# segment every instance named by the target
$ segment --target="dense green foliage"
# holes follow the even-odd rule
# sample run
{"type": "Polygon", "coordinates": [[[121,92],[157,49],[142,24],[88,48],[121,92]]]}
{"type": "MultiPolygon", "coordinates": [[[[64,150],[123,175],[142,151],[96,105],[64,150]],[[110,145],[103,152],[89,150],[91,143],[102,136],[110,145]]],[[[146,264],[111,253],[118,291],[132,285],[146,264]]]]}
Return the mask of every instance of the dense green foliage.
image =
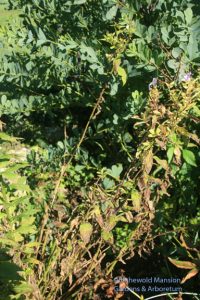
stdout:
{"type": "MultiPolygon", "coordinates": [[[[171,262],[180,267],[176,259],[190,261],[191,277],[199,272],[199,252],[195,250],[200,246],[199,233],[200,215],[198,187],[199,177],[198,167],[200,159],[199,142],[199,126],[200,110],[199,106],[200,84],[199,68],[200,58],[200,3],[194,0],[137,0],[133,1],[101,0],[64,0],[10,0],[0,27],[0,128],[8,133],[0,133],[1,148],[0,159],[1,186],[0,197],[1,246],[0,267],[7,275],[0,278],[0,284],[5,285],[5,299],[82,299],[92,299],[94,290],[86,284],[91,277],[93,284],[105,276],[110,276],[118,262],[126,261],[135,254],[158,252],[165,257],[172,257],[171,262]],[[193,246],[188,247],[185,238],[189,239],[193,246]],[[13,135],[24,139],[21,143],[13,135]]],[[[164,268],[163,275],[168,273],[164,268]]]]}

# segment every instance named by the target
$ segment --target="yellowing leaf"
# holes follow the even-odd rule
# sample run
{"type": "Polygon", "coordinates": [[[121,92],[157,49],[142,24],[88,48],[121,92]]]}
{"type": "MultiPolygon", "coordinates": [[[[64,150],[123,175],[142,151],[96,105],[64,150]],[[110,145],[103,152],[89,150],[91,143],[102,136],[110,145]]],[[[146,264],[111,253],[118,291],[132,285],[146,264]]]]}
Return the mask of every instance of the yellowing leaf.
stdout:
{"type": "Polygon", "coordinates": [[[186,269],[192,269],[196,267],[197,266],[193,263],[189,261],[181,261],[173,259],[172,259],[168,257],[169,261],[174,265],[179,268],[186,269]]]}
{"type": "Polygon", "coordinates": [[[7,238],[2,238],[1,236],[0,242],[2,245],[16,247],[18,246],[18,243],[11,239],[7,238]]]}
{"type": "Polygon", "coordinates": [[[0,139],[5,140],[3,141],[15,142],[18,140],[14,137],[12,137],[3,132],[1,132],[0,135],[0,139]]]}
{"type": "Polygon", "coordinates": [[[191,270],[190,270],[184,278],[182,279],[181,284],[185,283],[186,281],[193,277],[197,274],[198,274],[198,273],[200,270],[196,268],[195,268],[191,270]]]}
{"type": "Polygon", "coordinates": [[[134,210],[138,212],[140,210],[141,206],[141,195],[138,190],[133,189],[131,192],[131,197],[134,209],[134,210]]]}
{"type": "Polygon", "coordinates": [[[168,164],[166,160],[163,160],[159,158],[156,156],[153,157],[154,159],[163,169],[168,170],[168,164]]]}
{"type": "Polygon", "coordinates": [[[119,66],[117,71],[119,76],[121,77],[123,84],[124,86],[126,84],[127,78],[127,74],[125,70],[125,69],[119,66]]]}
{"type": "Polygon", "coordinates": [[[38,265],[42,263],[38,260],[34,258],[28,258],[26,261],[31,264],[36,265],[38,265]]]}
{"type": "Polygon", "coordinates": [[[22,225],[24,226],[20,226],[15,232],[15,233],[26,234],[33,234],[37,232],[36,227],[33,225],[22,225]]]}
{"type": "Polygon", "coordinates": [[[153,164],[153,155],[152,150],[151,148],[145,157],[143,162],[144,168],[147,174],[149,174],[152,168],[153,164]]]}
{"type": "Polygon", "coordinates": [[[120,65],[121,61],[120,59],[115,59],[113,62],[113,69],[115,74],[118,74],[118,69],[120,65]]]}
{"type": "Polygon", "coordinates": [[[116,225],[117,221],[117,217],[115,215],[111,215],[108,220],[107,224],[106,225],[106,229],[109,231],[113,229],[116,225]]]}
{"type": "Polygon", "coordinates": [[[25,226],[32,225],[35,221],[35,217],[28,217],[30,218],[24,217],[21,222],[21,225],[25,226]]]}
{"type": "Polygon", "coordinates": [[[107,242],[113,243],[114,240],[113,235],[111,232],[104,230],[102,230],[101,235],[102,239],[107,242]]]}
{"type": "Polygon", "coordinates": [[[67,251],[71,252],[73,250],[73,246],[71,240],[67,240],[67,251]]]}
{"type": "Polygon", "coordinates": [[[88,243],[90,240],[91,234],[92,236],[93,228],[91,224],[86,222],[87,223],[82,223],[80,226],[80,235],[82,239],[85,243],[88,243]]]}
{"type": "Polygon", "coordinates": [[[100,226],[102,229],[104,225],[104,223],[103,218],[101,214],[101,211],[98,205],[95,205],[93,212],[94,216],[96,220],[100,226]]]}
{"type": "Polygon", "coordinates": [[[24,240],[24,238],[21,234],[16,231],[15,232],[11,232],[7,233],[7,237],[11,240],[15,241],[16,242],[20,242],[24,240]]]}
{"type": "Polygon", "coordinates": [[[129,223],[132,223],[133,221],[133,216],[131,212],[129,211],[125,213],[126,218],[129,223]]]}

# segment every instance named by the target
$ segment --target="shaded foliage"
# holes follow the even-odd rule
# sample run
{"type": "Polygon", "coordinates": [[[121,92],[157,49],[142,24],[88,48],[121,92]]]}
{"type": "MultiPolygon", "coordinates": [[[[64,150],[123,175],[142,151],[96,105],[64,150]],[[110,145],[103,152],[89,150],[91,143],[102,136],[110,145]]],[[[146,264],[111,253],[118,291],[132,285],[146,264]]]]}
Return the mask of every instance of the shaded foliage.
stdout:
{"type": "Polygon", "coordinates": [[[78,298],[91,299],[104,276],[109,281],[116,264],[127,260],[135,254],[150,253],[154,246],[166,256],[180,256],[179,250],[173,241],[182,233],[199,243],[198,227],[200,219],[198,199],[199,129],[199,70],[200,22],[198,1],[161,0],[155,1],[76,0],[72,1],[42,0],[9,0],[10,9],[16,9],[19,16],[0,25],[0,96],[1,130],[5,126],[10,135],[0,134],[3,151],[1,155],[1,192],[0,197],[2,238],[1,243],[4,255],[11,255],[5,259],[7,267],[21,267],[21,278],[10,278],[6,296],[21,299],[53,299],[78,298]],[[16,145],[27,154],[24,165],[5,151],[12,151],[16,145]],[[20,144],[12,135],[23,137],[26,147],[20,144]],[[93,290],[87,283],[92,277],[93,290]]]}

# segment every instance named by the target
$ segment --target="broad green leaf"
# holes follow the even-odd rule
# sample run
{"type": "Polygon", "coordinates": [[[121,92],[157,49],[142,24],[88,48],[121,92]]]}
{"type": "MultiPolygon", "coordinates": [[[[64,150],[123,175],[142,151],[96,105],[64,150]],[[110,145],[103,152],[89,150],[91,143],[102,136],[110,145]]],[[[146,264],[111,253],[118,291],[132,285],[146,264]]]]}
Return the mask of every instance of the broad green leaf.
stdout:
{"type": "Polygon", "coordinates": [[[192,151],[185,149],[184,148],[182,152],[183,156],[183,157],[186,162],[187,163],[192,166],[197,166],[196,163],[196,161],[194,153],[192,151]]]}
{"type": "Polygon", "coordinates": [[[1,98],[1,102],[3,106],[5,104],[7,100],[7,96],[6,95],[2,95],[1,98]]]}
{"type": "Polygon", "coordinates": [[[33,234],[37,232],[36,227],[32,225],[33,226],[29,225],[30,226],[26,225],[28,226],[22,225],[24,226],[20,226],[15,232],[17,233],[24,234],[33,234]]]}
{"type": "Polygon", "coordinates": [[[22,218],[21,223],[22,226],[26,226],[31,225],[35,222],[35,217],[31,217],[27,218],[22,218]]]}
{"type": "Polygon", "coordinates": [[[167,63],[168,67],[174,70],[177,70],[179,66],[179,65],[178,61],[177,63],[175,59],[171,59],[167,61],[167,63]]]}
{"type": "Polygon", "coordinates": [[[15,264],[11,262],[9,262],[3,261],[5,262],[0,262],[0,278],[2,281],[15,280],[20,280],[23,278],[17,273],[20,271],[22,271],[20,267],[19,267],[15,264]]]}
{"type": "Polygon", "coordinates": [[[0,245],[3,244],[1,245],[16,247],[18,246],[18,242],[17,244],[16,241],[13,240],[8,238],[2,238],[1,236],[0,241],[0,245]]]}
{"type": "Polygon", "coordinates": [[[44,33],[41,28],[39,28],[38,35],[39,39],[45,41],[46,41],[46,37],[44,33]]]}
{"type": "Polygon", "coordinates": [[[74,3],[76,5],[78,5],[86,3],[87,0],[75,0],[74,3]]]}
{"type": "Polygon", "coordinates": [[[170,147],[167,151],[167,156],[169,164],[172,160],[174,153],[174,147],[170,147]]]}
{"type": "Polygon", "coordinates": [[[32,293],[34,289],[33,288],[31,285],[25,282],[20,283],[22,284],[16,285],[14,286],[14,290],[16,293],[21,295],[22,294],[32,293]]]}
{"type": "Polygon", "coordinates": [[[191,23],[193,16],[193,12],[191,8],[189,6],[184,12],[186,20],[186,23],[189,25],[191,23]]]}
{"type": "Polygon", "coordinates": [[[39,242],[33,241],[35,242],[31,242],[24,245],[25,248],[28,248],[37,247],[41,244],[39,242]]]}
{"type": "Polygon", "coordinates": [[[21,242],[25,239],[24,238],[20,233],[15,230],[14,232],[9,232],[5,235],[7,239],[8,237],[9,239],[14,241],[15,242],[21,242]]]}
{"type": "Polygon", "coordinates": [[[2,138],[2,140],[11,142],[15,142],[18,140],[14,137],[12,137],[3,132],[0,132],[0,141],[2,138]]]}
{"type": "Polygon", "coordinates": [[[5,213],[0,212],[0,220],[4,218],[4,217],[8,215],[5,213]]]}
{"type": "Polygon", "coordinates": [[[5,161],[0,161],[0,172],[4,172],[5,168],[9,166],[10,164],[10,160],[3,160],[5,161]]]}
{"type": "Polygon", "coordinates": [[[106,14],[106,18],[107,20],[111,20],[116,16],[118,8],[117,4],[116,6],[111,7],[107,13],[106,14]]]}
{"type": "Polygon", "coordinates": [[[169,36],[169,34],[165,26],[161,27],[162,38],[165,43],[168,44],[169,36]]]}
{"type": "Polygon", "coordinates": [[[125,70],[125,69],[120,66],[119,66],[117,70],[118,75],[121,77],[123,84],[124,86],[126,84],[127,78],[127,74],[125,70]]]}
{"type": "Polygon", "coordinates": [[[173,48],[172,51],[172,55],[175,59],[179,57],[181,55],[182,51],[179,47],[175,47],[177,48],[173,48]]]}
{"type": "Polygon", "coordinates": [[[107,177],[103,180],[103,185],[105,189],[110,189],[115,186],[115,181],[107,177]]]}
{"type": "Polygon", "coordinates": [[[122,171],[123,171],[123,167],[122,164],[116,164],[118,165],[113,165],[111,169],[111,170],[108,171],[108,175],[109,174],[117,179],[119,179],[119,177],[122,171]]]}
{"type": "Polygon", "coordinates": [[[9,256],[6,252],[6,249],[1,249],[0,247],[0,262],[9,261],[11,260],[10,254],[9,256]]]}

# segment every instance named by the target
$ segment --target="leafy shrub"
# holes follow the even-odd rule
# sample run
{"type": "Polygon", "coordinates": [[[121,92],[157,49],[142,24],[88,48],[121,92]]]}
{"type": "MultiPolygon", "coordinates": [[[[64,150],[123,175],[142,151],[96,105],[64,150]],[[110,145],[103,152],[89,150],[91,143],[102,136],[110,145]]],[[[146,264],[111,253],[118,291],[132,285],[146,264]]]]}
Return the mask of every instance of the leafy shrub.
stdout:
{"type": "MultiPolygon", "coordinates": [[[[25,214],[30,232],[19,233],[19,240],[14,244],[1,243],[16,264],[23,269],[22,274],[24,282],[15,282],[15,295],[38,299],[60,299],[85,296],[87,300],[94,292],[85,285],[89,278],[96,281],[105,275],[110,276],[117,262],[126,260],[136,253],[150,252],[156,239],[164,254],[171,255],[167,244],[182,231],[193,236],[199,221],[200,212],[197,206],[197,166],[199,162],[199,94],[200,90],[198,70],[199,58],[199,32],[200,20],[198,14],[199,3],[195,1],[116,1],[112,0],[96,1],[42,1],[20,0],[10,2],[11,7],[20,9],[21,17],[0,28],[2,56],[0,56],[1,118],[7,127],[7,131],[17,136],[23,136],[29,150],[27,158],[28,165],[19,165],[19,172],[14,176],[20,180],[13,187],[12,178],[2,176],[1,187],[3,211],[1,219],[4,239],[10,234],[9,219],[3,194],[11,196],[15,206],[11,217],[17,220],[11,231],[17,231],[22,221],[21,214],[25,214]],[[19,205],[15,198],[21,190],[20,183],[25,194],[19,205]],[[27,243],[32,245],[26,254],[27,243]]],[[[12,168],[12,157],[1,158],[6,168],[12,168]]],[[[14,141],[12,137],[6,135],[6,141],[14,141]]]]}

